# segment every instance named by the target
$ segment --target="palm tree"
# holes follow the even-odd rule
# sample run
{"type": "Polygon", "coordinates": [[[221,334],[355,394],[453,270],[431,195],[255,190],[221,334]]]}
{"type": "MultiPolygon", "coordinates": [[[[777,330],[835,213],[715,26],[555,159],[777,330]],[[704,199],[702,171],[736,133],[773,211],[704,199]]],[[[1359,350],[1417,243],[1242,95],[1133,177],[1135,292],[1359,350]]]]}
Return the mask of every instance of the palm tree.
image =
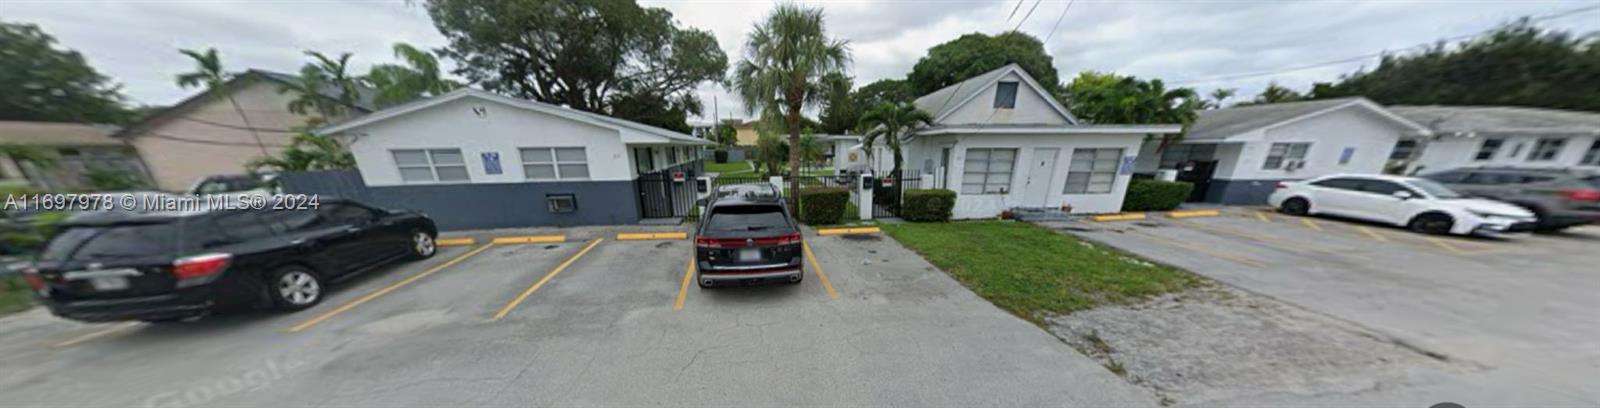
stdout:
{"type": "Polygon", "coordinates": [[[863,138],[863,147],[869,153],[880,138],[893,153],[893,166],[890,174],[899,179],[903,161],[900,143],[901,137],[917,127],[933,123],[933,116],[910,103],[903,102],[897,103],[883,102],[866,113],[862,118],[862,127],[868,129],[863,138]]]}
{"type": "MultiPolygon", "coordinates": [[[[829,73],[839,72],[846,68],[850,60],[847,41],[829,38],[825,30],[822,10],[791,4],[781,4],[747,36],[743,59],[735,69],[732,86],[744,101],[748,114],[760,111],[777,111],[786,118],[790,146],[799,145],[801,111],[808,106],[814,106],[823,100],[822,77],[829,73]]],[[[789,149],[790,191],[799,192],[799,149],[789,149]]],[[[798,194],[789,194],[790,204],[798,208],[798,194]]]]}
{"type": "Polygon", "coordinates": [[[281,157],[262,157],[247,163],[247,167],[253,172],[268,169],[281,172],[286,171],[305,171],[353,168],[355,164],[352,154],[335,140],[329,137],[303,132],[295,136],[291,145],[283,151],[281,157]]]}
{"type": "Polygon", "coordinates": [[[288,109],[294,113],[304,115],[314,111],[321,117],[315,121],[322,121],[345,116],[350,108],[357,105],[359,88],[356,80],[347,73],[351,53],[341,53],[338,58],[330,58],[322,53],[308,50],[303,52],[314,60],[301,67],[299,84],[284,87],[281,92],[295,92],[298,96],[288,104],[288,109]],[[329,98],[323,91],[329,88],[337,90],[336,98],[329,98]]]}
{"type": "MultiPolygon", "coordinates": [[[[220,88],[233,78],[233,75],[226,73],[223,68],[217,50],[213,48],[208,48],[203,52],[184,49],[178,51],[196,62],[197,71],[177,75],[176,81],[179,86],[185,89],[204,85],[206,92],[220,92],[220,88]]],[[[224,94],[232,107],[239,116],[245,128],[250,131],[263,155],[269,154],[259,133],[251,124],[247,116],[230,92],[224,94]]]]}
{"type": "Polygon", "coordinates": [[[444,78],[437,59],[434,55],[405,43],[397,43],[392,46],[395,56],[404,62],[404,65],[392,64],[375,65],[362,80],[377,90],[374,102],[381,107],[403,103],[420,97],[441,95],[459,88],[461,84],[444,78]]]}
{"type": "Polygon", "coordinates": [[[1213,108],[1222,108],[1225,100],[1230,98],[1236,94],[1237,88],[1219,88],[1214,90],[1210,94],[1212,100],[1209,105],[1213,108]]]}

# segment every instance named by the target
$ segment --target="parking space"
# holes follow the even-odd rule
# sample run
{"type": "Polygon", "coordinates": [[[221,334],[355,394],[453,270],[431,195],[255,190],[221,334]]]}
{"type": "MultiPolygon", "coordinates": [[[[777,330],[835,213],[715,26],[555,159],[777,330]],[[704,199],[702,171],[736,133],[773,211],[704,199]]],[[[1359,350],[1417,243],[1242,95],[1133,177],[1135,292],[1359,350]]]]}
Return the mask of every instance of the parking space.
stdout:
{"type": "Polygon", "coordinates": [[[1231,210],[1218,217],[1178,219],[1155,217],[1144,221],[1109,223],[1067,222],[1046,224],[1067,232],[1186,269],[1240,288],[1376,329],[1398,341],[1447,358],[1488,368],[1498,376],[1544,401],[1600,401],[1600,389],[1572,380],[1600,370],[1600,319],[1600,296],[1596,296],[1600,234],[1595,228],[1575,229],[1565,234],[1487,238],[1425,236],[1395,228],[1337,219],[1292,217],[1250,210],[1231,210]]]}

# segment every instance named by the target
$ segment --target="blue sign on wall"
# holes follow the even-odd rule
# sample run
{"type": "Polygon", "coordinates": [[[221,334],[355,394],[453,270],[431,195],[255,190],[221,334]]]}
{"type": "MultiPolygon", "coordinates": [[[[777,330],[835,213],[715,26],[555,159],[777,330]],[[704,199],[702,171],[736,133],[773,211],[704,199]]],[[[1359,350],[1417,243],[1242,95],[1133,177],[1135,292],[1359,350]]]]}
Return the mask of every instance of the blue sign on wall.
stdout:
{"type": "Polygon", "coordinates": [[[485,174],[496,175],[502,173],[502,168],[498,152],[482,152],[481,156],[484,168],[485,174]]]}
{"type": "Polygon", "coordinates": [[[1136,156],[1124,156],[1121,161],[1119,169],[1118,174],[1123,175],[1127,175],[1132,174],[1135,166],[1136,156]]]}

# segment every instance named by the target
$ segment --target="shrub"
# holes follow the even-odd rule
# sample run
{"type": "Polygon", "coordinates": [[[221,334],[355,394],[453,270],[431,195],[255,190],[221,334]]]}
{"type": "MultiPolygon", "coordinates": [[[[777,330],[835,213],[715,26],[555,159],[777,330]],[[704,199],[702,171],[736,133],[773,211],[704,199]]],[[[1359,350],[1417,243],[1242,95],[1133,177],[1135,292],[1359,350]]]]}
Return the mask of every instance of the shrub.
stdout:
{"type": "Polygon", "coordinates": [[[904,191],[900,212],[901,217],[907,221],[920,222],[944,222],[950,220],[956,199],[956,192],[945,189],[908,189],[904,191]]]}
{"type": "Polygon", "coordinates": [[[714,151],[713,156],[715,163],[728,163],[729,154],[727,150],[723,150],[719,149],[714,151]]]}
{"type": "Polygon", "coordinates": [[[1188,198],[1192,189],[1192,184],[1185,182],[1169,182],[1165,181],[1133,179],[1129,183],[1122,210],[1127,211],[1159,211],[1175,209],[1188,198]]]}
{"type": "Polygon", "coordinates": [[[800,219],[803,223],[813,225],[826,225],[839,224],[843,220],[846,208],[849,201],[849,190],[842,188],[833,188],[804,188],[800,190],[800,219]]]}

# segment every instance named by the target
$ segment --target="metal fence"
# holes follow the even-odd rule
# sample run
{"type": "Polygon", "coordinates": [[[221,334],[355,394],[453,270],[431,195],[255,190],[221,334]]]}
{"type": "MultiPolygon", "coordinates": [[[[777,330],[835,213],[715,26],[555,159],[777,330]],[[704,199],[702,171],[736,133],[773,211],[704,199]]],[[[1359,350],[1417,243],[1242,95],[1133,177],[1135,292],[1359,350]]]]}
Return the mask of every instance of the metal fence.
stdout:
{"type": "Polygon", "coordinates": [[[691,169],[668,170],[642,174],[635,180],[635,188],[638,194],[640,212],[641,218],[658,218],[691,217],[696,206],[695,174],[691,169]]]}
{"type": "Polygon", "coordinates": [[[907,189],[931,188],[933,183],[931,181],[925,184],[923,179],[917,178],[879,177],[873,179],[873,218],[890,218],[899,217],[900,210],[903,200],[903,192],[907,189]]]}
{"type": "Polygon", "coordinates": [[[365,184],[359,171],[354,169],[294,172],[287,172],[279,173],[276,180],[283,193],[290,194],[314,194],[327,197],[337,197],[370,203],[375,201],[371,192],[365,184]]]}

